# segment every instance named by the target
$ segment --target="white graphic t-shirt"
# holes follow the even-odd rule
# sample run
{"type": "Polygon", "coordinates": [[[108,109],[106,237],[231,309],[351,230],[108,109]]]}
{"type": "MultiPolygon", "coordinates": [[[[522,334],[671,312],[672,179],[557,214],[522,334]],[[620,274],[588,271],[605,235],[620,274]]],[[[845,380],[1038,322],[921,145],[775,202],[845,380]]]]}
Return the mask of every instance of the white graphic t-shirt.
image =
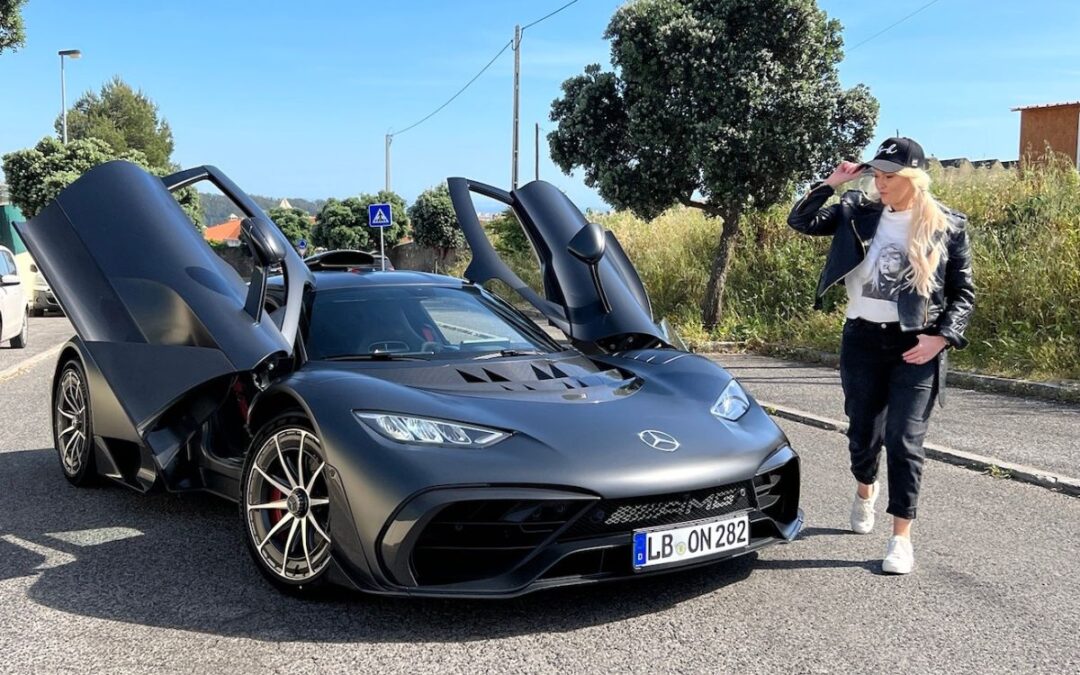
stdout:
{"type": "Polygon", "coordinates": [[[850,318],[861,318],[874,322],[899,322],[897,299],[908,269],[907,243],[911,224],[912,211],[891,211],[887,208],[882,211],[875,235],[867,251],[864,261],[844,278],[848,297],[846,316],[850,318]]]}

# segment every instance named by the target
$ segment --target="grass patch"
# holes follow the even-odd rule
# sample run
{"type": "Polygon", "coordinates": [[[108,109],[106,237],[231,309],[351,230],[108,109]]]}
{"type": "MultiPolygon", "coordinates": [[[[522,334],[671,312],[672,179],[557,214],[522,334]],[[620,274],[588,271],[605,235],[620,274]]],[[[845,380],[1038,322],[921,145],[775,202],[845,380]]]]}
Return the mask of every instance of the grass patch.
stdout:
{"type": "Polygon", "coordinates": [[[1011,472],[995,465],[989,465],[984,473],[992,478],[1001,479],[1008,479],[1012,476],[1011,472]]]}

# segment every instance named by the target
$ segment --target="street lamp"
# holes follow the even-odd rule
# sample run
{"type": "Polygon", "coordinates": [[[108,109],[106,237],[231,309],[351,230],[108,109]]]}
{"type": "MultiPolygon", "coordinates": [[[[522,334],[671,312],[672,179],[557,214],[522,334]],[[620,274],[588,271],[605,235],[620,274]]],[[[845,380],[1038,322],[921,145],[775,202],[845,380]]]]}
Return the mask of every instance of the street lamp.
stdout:
{"type": "Polygon", "coordinates": [[[76,49],[70,49],[57,51],[60,58],[61,88],[62,102],[62,136],[64,145],[68,142],[67,125],[66,93],[64,69],[64,58],[67,57],[73,59],[81,58],[81,51],[76,49]]]}

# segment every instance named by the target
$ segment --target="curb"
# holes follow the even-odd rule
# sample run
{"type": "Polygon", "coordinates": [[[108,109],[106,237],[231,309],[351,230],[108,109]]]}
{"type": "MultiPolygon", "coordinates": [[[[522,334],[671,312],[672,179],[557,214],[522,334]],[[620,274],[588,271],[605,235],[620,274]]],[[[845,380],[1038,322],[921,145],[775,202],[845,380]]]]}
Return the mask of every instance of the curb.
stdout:
{"type": "Polygon", "coordinates": [[[744,353],[750,350],[748,342],[743,341],[690,341],[686,343],[692,352],[701,354],[714,353],[744,353]]]}
{"type": "MultiPolygon", "coordinates": [[[[950,366],[947,379],[949,386],[972,390],[1022,397],[1034,397],[1046,400],[1070,403],[1080,403],[1080,385],[1033,381],[986,375],[955,369],[950,366]]],[[[789,347],[771,344],[752,351],[766,356],[781,357],[838,368],[839,364],[839,356],[835,354],[801,347],[789,347]]]]}
{"type": "Polygon", "coordinates": [[[65,343],[65,341],[52,347],[0,372],[0,384],[19,375],[26,371],[31,369],[40,363],[56,356],[61,350],[65,343]]]}
{"type": "MultiPolygon", "coordinates": [[[[1024,465],[1004,461],[932,443],[924,443],[925,454],[929,458],[985,473],[1034,485],[1080,498],[1080,479],[1066,476],[1024,465]]],[[[821,429],[842,433],[846,432],[848,424],[810,413],[762,401],[757,401],[770,415],[821,429]]]]}

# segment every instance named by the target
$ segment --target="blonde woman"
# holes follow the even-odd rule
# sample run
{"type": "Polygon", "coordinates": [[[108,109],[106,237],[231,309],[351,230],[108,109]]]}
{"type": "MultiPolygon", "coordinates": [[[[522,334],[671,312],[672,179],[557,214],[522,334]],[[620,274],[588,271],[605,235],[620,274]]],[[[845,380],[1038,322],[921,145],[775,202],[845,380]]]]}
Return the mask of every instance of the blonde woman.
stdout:
{"type": "Polygon", "coordinates": [[[816,185],[793,207],[787,222],[803,234],[833,237],[830,252],[816,291],[818,299],[832,285],[844,282],[848,298],[842,341],[840,373],[845,396],[851,468],[857,484],[850,520],[853,532],[868,535],[874,527],[874,505],[879,495],[878,468],[882,444],[887,454],[888,512],[893,516],[892,533],[881,568],[885,573],[909,574],[915,562],[910,529],[915,518],[924,458],[923,444],[935,399],[943,404],[947,348],[963,348],[967,342],[964,336],[974,305],[971,257],[965,217],[939,204],[929,191],[930,181],[922,148],[910,138],[889,138],[877,150],[873,159],[865,164],[842,162],[825,181],[816,185]],[[859,177],[867,165],[873,169],[875,189],[869,194],[850,190],[831,206],[823,206],[841,184],[859,177]]]}

